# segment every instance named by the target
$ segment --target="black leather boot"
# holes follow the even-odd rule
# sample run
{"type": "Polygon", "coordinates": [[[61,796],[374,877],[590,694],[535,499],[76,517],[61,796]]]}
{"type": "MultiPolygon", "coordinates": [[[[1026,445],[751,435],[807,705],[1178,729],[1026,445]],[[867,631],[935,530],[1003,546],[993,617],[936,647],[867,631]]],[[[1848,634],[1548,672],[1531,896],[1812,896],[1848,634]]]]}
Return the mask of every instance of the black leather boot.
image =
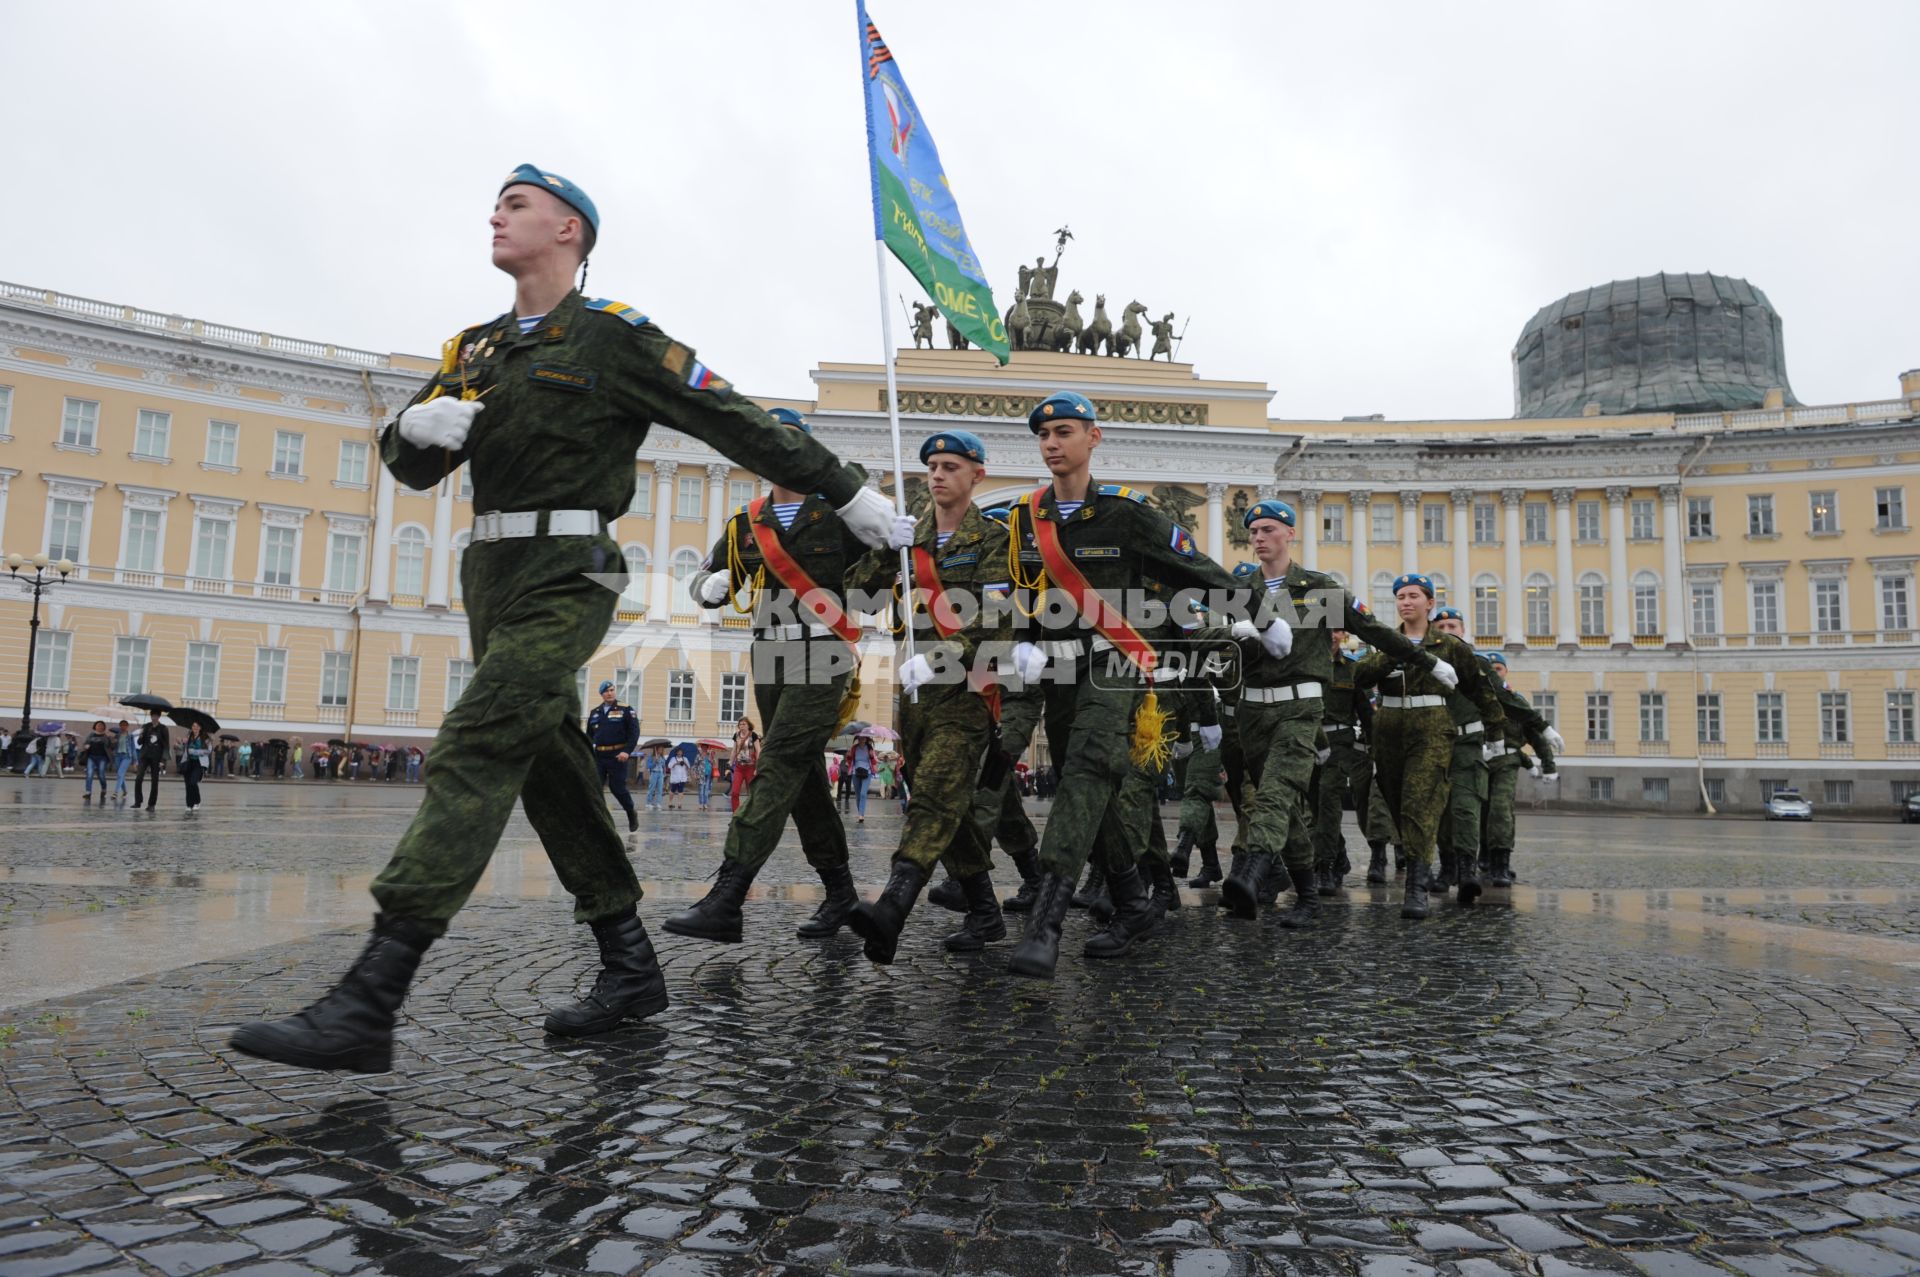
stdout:
{"type": "Polygon", "coordinates": [[[1002,903],[1003,911],[1009,913],[1024,913],[1030,911],[1040,878],[1039,858],[1034,850],[1007,853],[1023,881],[1017,892],[1002,903]]]}
{"type": "Polygon", "coordinates": [[[864,951],[869,960],[883,965],[892,964],[906,919],[928,878],[928,872],[910,861],[895,859],[888,883],[872,904],[858,903],[845,915],[845,923],[864,940],[864,951]]]}
{"type": "Polygon", "coordinates": [[[663,975],[646,929],[631,906],[624,913],[589,924],[598,943],[602,967],[591,990],[580,1000],[547,1014],[544,1025],[546,1033],[568,1037],[588,1036],[610,1031],[626,1018],[643,1018],[664,1009],[669,1004],[663,975]]]}
{"type": "Polygon", "coordinates": [[[1233,872],[1224,881],[1221,888],[1222,902],[1234,917],[1252,919],[1257,917],[1260,902],[1266,897],[1265,885],[1275,866],[1275,857],[1270,853],[1256,850],[1241,857],[1233,872]]]}
{"type": "Polygon", "coordinates": [[[958,879],[950,875],[939,884],[927,893],[927,902],[953,912],[966,912],[966,901],[958,879]]]}
{"type": "Polygon", "coordinates": [[[1457,903],[1462,906],[1471,906],[1482,893],[1482,884],[1480,879],[1479,858],[1474,855],[1461,855],[1456,858],[1456,871],[1457,903]]]}
{"type": "Polygon", "coordinates": [[[392,1064],[392,1035],[396,1017],[424,953],[434,936],[418,921],[376,914],[373,933],[350,969],[326,996],[290,1018],[242,1025],[233,1033],[229,1046],[245,1055],[304,1068],[369,1073],[389,1072],[392,1064]]]}
{"type": "MultiPolygon", "coordinates": [[[[806,939],[825,939],[837,933],[860,902],[847,863],[825,868],[815,868],[828,894],[809,919],[796,928],[796,935],[806,939]]],[[[925,882],[925,874],[921,875],[921,883],[925,882]]]]}
{"type": "Polygon", "coordinates": [[[1427,889],[1429,894],[1442,896],[1446,895],[1451,885],[1453,872],[1453,855],[1443,850],[1438,855],[1438,872],[1430,871],[1427,876],[1427,889]]]}
{"type": "Polygon", "coordinates": [[[1106,873],[1106,883],[1112,906],[1112,916],[1106,927],[1089,938],[1082,949],[1088,958],[1117,958],[1129,951],[1135,941],[1150,932],[1162,915],[1153,908],[1152,898],[1136,867],[1130,866],[1123,871],[1106,873]]]}
{"type": "Polygon", "coordinates": [[[1503,848],[1489,850],[1488,885],[1505,889],[1513,884],[1508,859],[1511,854],[1510,850],[1503,848]]]}
{"type": "Polygon", "coordinates": [[[1385,885],[1387,881],[1386,860],[1386,843],[1383,841],[1369,842],[1370,857],[1366,875],[1367,885],[1385,885]]]}
{"type": "Polygon", "coordinates": [[[1095,901],[1103,896],[1106,871],[1103,862],[1098,858],[1103,854],[1097,847],[1088,863],[1086,878],[1080,889],[1073,893],[1070,902],[1072,908],[1087,909],[1093,907],[1095,901]]]}
{"type": "Polygon", "coordinates": [[[1404,846],[1396,843],[1393,847],[1393,858],[1394,872],[1396,877],[1403,875],[1406,871],[1407,861],[1404,846]]]}
{"type": "Polygon", "coordinates": [[[1042,875],[1021,941],[1016,947],[1009,962],[1011,974],[1052,980],[1057,965],[1062,925],[1073,891],[1073,881],[1050,869],[1042,875]]]}
{"type": "Polygon", "coordinates": [[[1170,872],[1174,877],[1187,877],[1191,867],[1191,857],[1195,840],[1191,833],[1181,832],[1171,859],[1170,872]]]}
{"type": "Polygon", "coordinates": [[[1198,889],[1203,889],[1220,881],[1224,877],[1216,846],[1209,845],[1199,849],[1201,856],[1201,867],[1199,873],[1189,880],[1187,886],[1198,889]]]}
{"type": "Polygon", "coordinates": [[[1316,894],[1323,897],[1331,897],[1337,895],[1340,889],[1340,876],[1332,862],[1316,865],[1313,884],[1316,894]]]}
{"type": "Polygon", "coordinates": [[[1006,938],[1007,930],[1001,906],[998,902],[989,871],[982,871],[959,881],[968,905],[964,921],[960,929],[945,939],[944,945],[949,951],[970,952],[981,950],[988,944],[1006,938]]]}
{"type": "Polygon", "coordinates": [[[742,936],[742,904],[755,873],[737,861],[723,860],[713,885],[703,899],[688,909],[667,918],[662,925],[668,933],[724,943],[740,943],[742,936]]]}
{"type": "Polygon", "coordinates": [[[1308,927],[1320,918],[1319,893],[1316,887],[1313,874],[1309,871],[1288,870],[1295,893],[1293,906],[1277,916],[1277,923],[1283,928],[1294,929],[1308,927]]]}
{"type": "Polygon", "coordinates": [[[1403,894],[1401,916],[1406,919],[1425,919],[1429,913],[1427,870],[1424,862],[1417,859],[1409,859],[1406,882],[1403,894]]]}
{"type": "Polygon", "coordinates": [[[639,822],[637,813],[637,809],[629,808],[626,813],[630,832],[636,832],[639,828],[639,822]]]}
{"type": "Polygon", "coordinates": [[[1176,873],[1171,865],[1153,862],[1148,865],[1148,876],[1155,908],[1162,915],[1178,910],[1181,906],[1176,873]]]}
{"type": "Polygon", "coordinates": [[[1225,883],[1236,877],[1244,875],[1247,857],[1245,850],[1236,849],[1231,852],[1229,864],[1220,879],[1221,891],[1217,903],[1220,908],[1231,909],[1231,903],[1226,894],[1225,883]]]}

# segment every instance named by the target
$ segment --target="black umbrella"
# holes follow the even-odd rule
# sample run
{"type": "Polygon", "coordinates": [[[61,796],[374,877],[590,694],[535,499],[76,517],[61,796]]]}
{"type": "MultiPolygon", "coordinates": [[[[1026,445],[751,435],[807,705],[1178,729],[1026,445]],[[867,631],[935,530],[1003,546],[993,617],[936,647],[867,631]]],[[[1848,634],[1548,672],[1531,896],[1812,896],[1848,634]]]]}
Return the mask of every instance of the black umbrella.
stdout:
{"type": "Polygon", "coordinates": [[[637,748],[649,749],[657,747],[665,747],[670,746],[674,743],[666,738],[660,738],[656,737],[648,740],[641,743],[637,748]]]}
{"type": "Polygon", "coordinates": [[[241,739],[236,735],[226,733],[222,733],[218,739],[226,741],[237,742],[241,739]]]}
{"type": "Polygon", "coordinates": [[[175,707],[167,710],[167,716],[182,727],[189,728],[196,723],[201,727],[203,735],[210,737],[220,732],[220,725],[213,716],[200,710],[189,707],[175,707]]]}
{"type": "Polygon", "coordinates": [[[288,740],[281,738],[272,738],[267,741],[267,744],[284,748],[290,748],[288,740]]]}
{"type": "Polygon", "coordinates": [[[337,738],[331,738],[327,743],[330,748],[336,749],[349,747],[350,742],[337,738]]]}
{"type": "Polygon", "coordinates": [[[159,710],[166,714],[174,709],[171,702],[157,695],[145,693],[139,693],[121,697],[118,703],[129,707],[146,710],[159,710]]]}

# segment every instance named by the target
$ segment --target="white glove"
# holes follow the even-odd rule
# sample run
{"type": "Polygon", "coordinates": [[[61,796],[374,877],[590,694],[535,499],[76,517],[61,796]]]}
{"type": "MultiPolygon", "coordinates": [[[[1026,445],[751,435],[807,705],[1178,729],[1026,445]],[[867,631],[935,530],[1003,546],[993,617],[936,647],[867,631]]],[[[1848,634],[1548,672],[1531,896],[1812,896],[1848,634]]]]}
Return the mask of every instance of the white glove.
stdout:
{"type": "Polygon", "coordinates": [[[1214,750],[1220,747],[1223,735],[1223,727],[1216,725],[1203,725],[1197,728],[1196,736],[1201,749],[1208,750],[1214,750]]]}
{"type": "Polygon", "coordinates": [[[1557,784],[1560,779],[1560,774],[1558,771],[1541,773],[1538,778],[1542,783],[1551,784],[1557,784]]]}
{"type": "Polygon", "coordinates": [[[1432,673],[1436,680],[1449,690],[1455,690],[1458,685],[1458,675],[1450,663],[1444,660],[1436,660],[1432,673]]]}
{"type": "Polygon", "coordinates": [[[1023,642],[1015,644],[1011,656],[1016,677],[1023,683],[1033,683],[1038,681],[1044,672],[1047,662],[1047,654],[1043,649],[1032,643],[1023,642]]]}
{"type": "Polygon", "coordinates": [[[402,438],[418,447],[457,450],[464,447],[474,416],[486,406],[478,400],[462,400],[445,396],[407,408],[400,416],[398,423],[402,438]]]}
{"type": "Polygon", "coordinates": [[[1545,737],[1556,753],[1566,751],[1566,742],[1552,725],[1545,728],[1545,737]]]}
{"type": "Polygon", "coordinates": [[[1482,748],[1483,762],[1490,762],[1496,755],[1491,745],[1483,743],[1482,748]]]}
{"type": "Polygon", "coordinates": [[[910,694],[934,679],[933,666],[926,656],[917,654],[899,668],[898,675],[903,690],[910,694]]]}
{"type": "Polygon", "coordinates": [[[1261,644],[1269,654],[1276,658],[1284,658],[1290,653],[1293,641],[1292,631],[1288,622],[1281,618],[1275,618],[1269,627],[1261,636],[1261,644]]]}
{"type": "Polygon", "coordinates": [[[1534,757],[1529,757],[1526,761],[1527,768],[1531,776],[1537,779],[1542,776],[1542,765],[1539,759],[1534,757]]]}
{"type": "Polygon", "coordinates": [[[896,526],[899,518],[890,502],[876,490],[862,486],[845,505],[838,507],[837,512],[856,537],[864,543],[875,548],[895,548],[908,542],[896,542],[896,526]]]}
{"type": "Polygon", "coordinates": [[[1259,630],[1250,620],[1242,619],[1234,621],[1230,627],[1230,636],[1237,640],[1259,638],[1259,630]]]}
{"type": "Polygon", "coordinates": [[[1324,764],[1331,758],[1331,748],[1317,750],[1316,757],[1318,764],[1324,764]]]}
{"type": "Polygon", "coordinates": [[[1177,759],[1187,759],[1194,751],[1194,745],[1186,741],[1180,741],[1173,746],[1173,756],[1177,759]]]}
{"type": "Polygon", "coordinates": [[[714,571],[696,579],[693,583],[692,593],[696,600],[704,605],[711,607],[718,606],[730,596],[730,575],[726,572],[714,571]]]}

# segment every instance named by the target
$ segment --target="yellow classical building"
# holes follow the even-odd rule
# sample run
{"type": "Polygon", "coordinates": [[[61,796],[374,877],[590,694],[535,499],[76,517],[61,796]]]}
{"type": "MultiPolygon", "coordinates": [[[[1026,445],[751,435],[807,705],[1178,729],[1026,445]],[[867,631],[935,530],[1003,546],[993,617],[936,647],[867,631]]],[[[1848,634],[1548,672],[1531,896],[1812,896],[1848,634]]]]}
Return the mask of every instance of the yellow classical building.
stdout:
{"type": "MultiPolygon", "coordinates": [[[[1456,421],[1274,419],[1264,382],[1204,379],[1188,364],[1022,351],[1004,368],[979,351],[901,351],[897,385],[910,449],[928,433],[963,426],[985,439],[991,460],[982,502],[1046,482],[1023,417],[1036,399],[1065,386],[1090,394],[1108,422],[1095,476],[1144,489],[1225,564],[1247,557],[1236,513],[1264,495],[1282,495],[1300,510],[1299,557],[1385,605],[1392,576],[1417,566],[1469,615],[1476,643],[1512,653],[1512,681],[1556,720],[1570,747],[1558,800],[1662,810],[1755,810],[1771,788],[1794,784],[1824,810],[1884,811],[1920,785],[1914,579],[1920,548],[1908,506],[1920,460],[1920,370],[1901,375],[1895,396],[1808,408],[1778,390],[1755,408],[1709,412],[1584,410],[1584,415],[1456,421]]],[[[71,559],[77,570],[45,594],[33,664],[33,718],[73,721],[127,693],[149,690],[210,711],[237,734],[424,743],[472,671],[457,569],[474,512],[461,474],[424,493],[398,487],[377,461],[376,434],[436,366],[426,359],[305,341],[0,282],[0,551],[71,559]]],[[[583,704],[600,678],[614,678],[652,736],[724,736],[750,706],[743,618],[694,606],[681,584],[718,538],[724,516],[762,490],[758,480],[689,438],[658,428],[636,458],[636,498],[615,528],[634,578],[601,655],[580,674],[583,704]]],[[[812,402],[782,401],[807,412],[821,441],[878,476],[892,469],[883,370],[878,364],[821,363],[812,402]]],[[[0,714],[17,723],[26,682],[29,596],[17,586],[0,592],[0,714]]],[[[865,713],[888,721],[888,643],[871,633],[865,713]]]]}

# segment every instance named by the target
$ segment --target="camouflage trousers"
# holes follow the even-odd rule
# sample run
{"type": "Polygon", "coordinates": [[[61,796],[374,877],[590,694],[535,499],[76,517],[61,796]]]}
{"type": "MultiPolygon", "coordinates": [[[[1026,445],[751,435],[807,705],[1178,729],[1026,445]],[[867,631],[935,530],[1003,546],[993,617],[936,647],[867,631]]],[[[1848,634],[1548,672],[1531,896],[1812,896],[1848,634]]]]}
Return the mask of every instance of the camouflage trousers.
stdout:
{"type": "Polygon", "coordinates": [[[1453,756],[1454,724],[1444,705],[1413,709],[1382,708],[1376,715],[1373,747],[1375,781],[1385,799],[1408,859],[1434,865],[1438,831],[1450,803],[1449,777],[1453,756]]]}
{"type": "Polygon", "coordinates": [[[475,663],[474,677],[444,720],[429,754],[422,802],[389,861],[370,886],[382,912],[417,921],[439,936],[484,874],[517,799],[522,803],[563,887],[575,898],[575,920],[585,922],[618,914],[640,899],[639,883],[603,799],[593,752],[580,725],[576,676],[605,638],[619,596],[588,577],[621,562],[617,548],[606,538],[548,537],[473,544],[461,561],[462,590],[475,663]]]}
{"type": "Polygon", "coordinates": [[[1219,831],[1215,805],[1222,789],[1222,769],[1225,774],[1224,787],[1235,816],[1236,828],[1231,849],[1242,852],[1246,846],[1247,820],[1245,800],[1245,758],[1240,743],[1236,712],[1232,707],[1223,707],[1221,747],[1215,751],[1196,750],[1188,760],[1180,813],[1179,832],[1182,837],[1190,837],[1195,847],[1218,847],[1219,831]]]}
{"type": "Polygon", "coordinates": [[[1372,759],[1364,747],[1353,744],[1333,744],[1327,761],[1320,766],[1315,777],[1313,821],[1316,867],[1333,867],[1344,847],[1343,812],[1346,795],[1352,793],[1357,821],[1364,825],[1373,774],[1372,759]]]}
{"type": "Polygon", "coordinates": [[[1253,789],[1247,802],[1249,830],[1246,850],[1272,854],[1282,859],[1291,874],[1308,875],[1313,867],[1314,851],[1309,798],[1321,727],[1322,703],[1318,697],[1270,703],[1240,702],[1236,716],[1241,743],[1253,777],[1253,789]]]}
{"type": "Polygon", "coordinates": [[[728,827],[724,856],[756,872],[768,860],[791,817],[799,833],[805,859],[818,870],[848,863],[846,835],[826,773],[824,753],[838,726],[840,704],[849,675],[845,645],[835,641],[754,643],[755,699],[765,729],[753,781],[728,827]],[[762,650],[777,646],[777,654],[762,650]]]}
{"type": "Polygon", "coordinates": [[[1515,807],[1518,777],[1522,770],[1518,763],[1510,758],[1489,764],[1487,798],[1484,811],[1481,845],[1488,851],[1513,851],[1515,835],[1515,807]]]}
{"type": "Polygon", "coordinates": [[[992,717],[986,700],[964,688],[930,688],[923,691],[918,704],[904,694],[897,699],[898,719],[902,729],[901,749],[912,783],[901,841],[893,856],[930,871],[936,861],[945,860],[950,874],[963,878],[988,868],[987,849],[970,819],[982,761],[991,734],[992,717]]]}
{"type": "Polygon", "coordinates": [[[1049,816],[1039,847],[1044,869],[1070,879],[1077,877],[1092,850],[1107,811],[1132,768],[1130,753],[1134,715],[1143,698],[1145,688],[1107,680],[1095,681],[1081,671],[1077,679],[1042,684],[1043,709],[1050,754],[1057,779],[1049,816]]]}
{"type": "Polygon", "coordinates": [[[1449,781],[1448,810],[1440,831],[1439,844],[1443,862],[1464,863],[1478,857],[1481,850],[1481,830],[1489,783],[1487,762],[1483,755],[1483,739],[1476,737],[1457,739],[1453,747],[1449,781]]]}
{"type": "Polygon", "coordinates": [[[1393,817],[1384,796],[1376,773],[1368,794],[1364,822],[1365,837],[1369,843],[1382,842],[1398,842],[1399,838],[1393,817]]]}
{"type": "Polygon", "coordinates": [[[1170,862],[1170,853],[1159,811],[1159,789],[1164,782],[1162,772],[1136,764],[1131,766],[1102,819],[1097,845],[1104,857],[1104,867],[1118,872],[1129,866],[1170,862]]]}

